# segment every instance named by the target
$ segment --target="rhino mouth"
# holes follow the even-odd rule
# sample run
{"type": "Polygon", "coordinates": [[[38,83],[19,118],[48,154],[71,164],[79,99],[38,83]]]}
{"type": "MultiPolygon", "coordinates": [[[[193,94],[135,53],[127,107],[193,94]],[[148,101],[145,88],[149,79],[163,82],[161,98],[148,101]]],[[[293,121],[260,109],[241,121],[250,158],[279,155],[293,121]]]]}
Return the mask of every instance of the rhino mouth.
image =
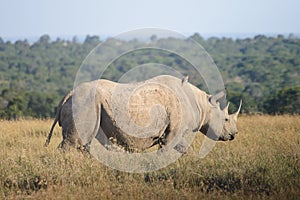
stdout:
{"type": "Polygon", "coordinates": [[[219,137],[219,141],[227,141],[230,140],[228,141],[234,140],[235,136],[233,134],[229,134],[226,138],[226,136],[221,136],[219,137]]]}

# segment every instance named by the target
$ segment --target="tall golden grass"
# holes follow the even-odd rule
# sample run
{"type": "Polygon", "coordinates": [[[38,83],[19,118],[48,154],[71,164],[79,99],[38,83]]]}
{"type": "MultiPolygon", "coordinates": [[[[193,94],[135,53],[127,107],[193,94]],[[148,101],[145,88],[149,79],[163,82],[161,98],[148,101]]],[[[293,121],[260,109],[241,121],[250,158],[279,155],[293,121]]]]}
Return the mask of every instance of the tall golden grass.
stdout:
{"type": "Polygon", "coordinates": [[[21,198],[50,199],[147,199],[197,199],[204,198],[241,199],[255,198],[296,199],[300,197],[300,116],[241,116],[238,123],[239,133],[234,141],[226,142],[218,142],[212,151],[203,159],[196,158],[204,136],[199,133],[188,152],[176,162],[165,168],[154,172],[141,174],[133,174],[117,171],[103,165],[98,161],[74,150],[64,153],[56,149],[61,139],[60,128],[56,127],[50,146],[46,148],[43,146],[51,124],[52,120],[34,120],[0,121],[0,199],[21,198]]]}

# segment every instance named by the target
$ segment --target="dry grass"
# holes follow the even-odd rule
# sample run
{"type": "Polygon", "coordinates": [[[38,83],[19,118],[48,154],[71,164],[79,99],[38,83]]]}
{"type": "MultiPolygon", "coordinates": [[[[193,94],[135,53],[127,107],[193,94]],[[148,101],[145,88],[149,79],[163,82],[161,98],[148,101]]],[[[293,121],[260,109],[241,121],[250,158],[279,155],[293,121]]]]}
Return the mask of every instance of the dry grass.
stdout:
{"type": "Polygon", "coordinates": [[[300,116],[241,116],[239,123],[239,133],[236,139],[230,142],[219,142],[210,154],[203,159],[197,159],[195,155],[199,149],[203,136],[199,134],[189,152],[175,163],[161,170],[152,173],[142,174],[131,174],[110,169],[96,160],[89,158],[74,150],[67,153],[62,153],[56,149],[61,139],[60,128],[56,129],[52,140],[48,148],[43,147],[52,120],[44,120],[0,121],[0,199],[12,198],[63,199],[116,199],[198,199],[202,198],[227,199],[269,198],[280,199],[297,199],[300,195],[300,116]]]}

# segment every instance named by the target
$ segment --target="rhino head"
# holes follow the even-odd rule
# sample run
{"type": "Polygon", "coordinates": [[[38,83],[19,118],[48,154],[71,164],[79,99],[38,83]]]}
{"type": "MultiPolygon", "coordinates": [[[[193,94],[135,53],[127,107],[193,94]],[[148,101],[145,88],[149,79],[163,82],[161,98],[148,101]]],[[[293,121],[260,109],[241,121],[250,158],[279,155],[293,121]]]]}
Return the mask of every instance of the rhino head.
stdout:
{"type": "Polygon", "coordinates": [[[214,140],[218,140],[222,141],[233,140],[238,132],[237,127],[237,121],[238,115],[240,111],[242,103],[242,99],[240,102],[239,108],[238,109],[235,113],[231,114],[228,113],[229,102],[227,105],[224,109],[221,109],[218,100],[224,97],[225,96],[225,92],[221,92],[209,98],[210,110],[208,119],[206,123],[201,127],[200,131],[206,135],[208,137],[214,140]]]}
{"type": "Polygon", "coordinates": [[[227,105],[222,111],[225,115],[225,120],[222,131],[219,137],[219,140],[225,141],[229,140],[233,140],[235,136],[238,132],[237,125],[237,121],[238,115],[240,111],[242,103],[242,100],[240,100],[240,104],[238,110],[234,113],[229,115],[228,111],[229,103],[229,101],[227,105]]]}

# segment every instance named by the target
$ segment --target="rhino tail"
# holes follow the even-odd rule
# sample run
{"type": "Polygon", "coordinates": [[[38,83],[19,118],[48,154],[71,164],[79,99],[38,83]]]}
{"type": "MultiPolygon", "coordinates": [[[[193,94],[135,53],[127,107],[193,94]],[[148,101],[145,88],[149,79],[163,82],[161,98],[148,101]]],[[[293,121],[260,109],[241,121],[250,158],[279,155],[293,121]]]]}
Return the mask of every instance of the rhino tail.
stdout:
{"type": "Polygon", "coordinates": [[[57,109],[54,121],[52,125],[49,133],[45,143],[44,145],[46,148],[49,144],[53,133],[53,131],[55,127],[57,122],[59,122],[59,126],[60,124],[60,113],[63,106],[66,102],[73,94],[74,93],[72,89],[71,91],[67,93],[61,101],[60,101],[58,106],[57,109]]]}

